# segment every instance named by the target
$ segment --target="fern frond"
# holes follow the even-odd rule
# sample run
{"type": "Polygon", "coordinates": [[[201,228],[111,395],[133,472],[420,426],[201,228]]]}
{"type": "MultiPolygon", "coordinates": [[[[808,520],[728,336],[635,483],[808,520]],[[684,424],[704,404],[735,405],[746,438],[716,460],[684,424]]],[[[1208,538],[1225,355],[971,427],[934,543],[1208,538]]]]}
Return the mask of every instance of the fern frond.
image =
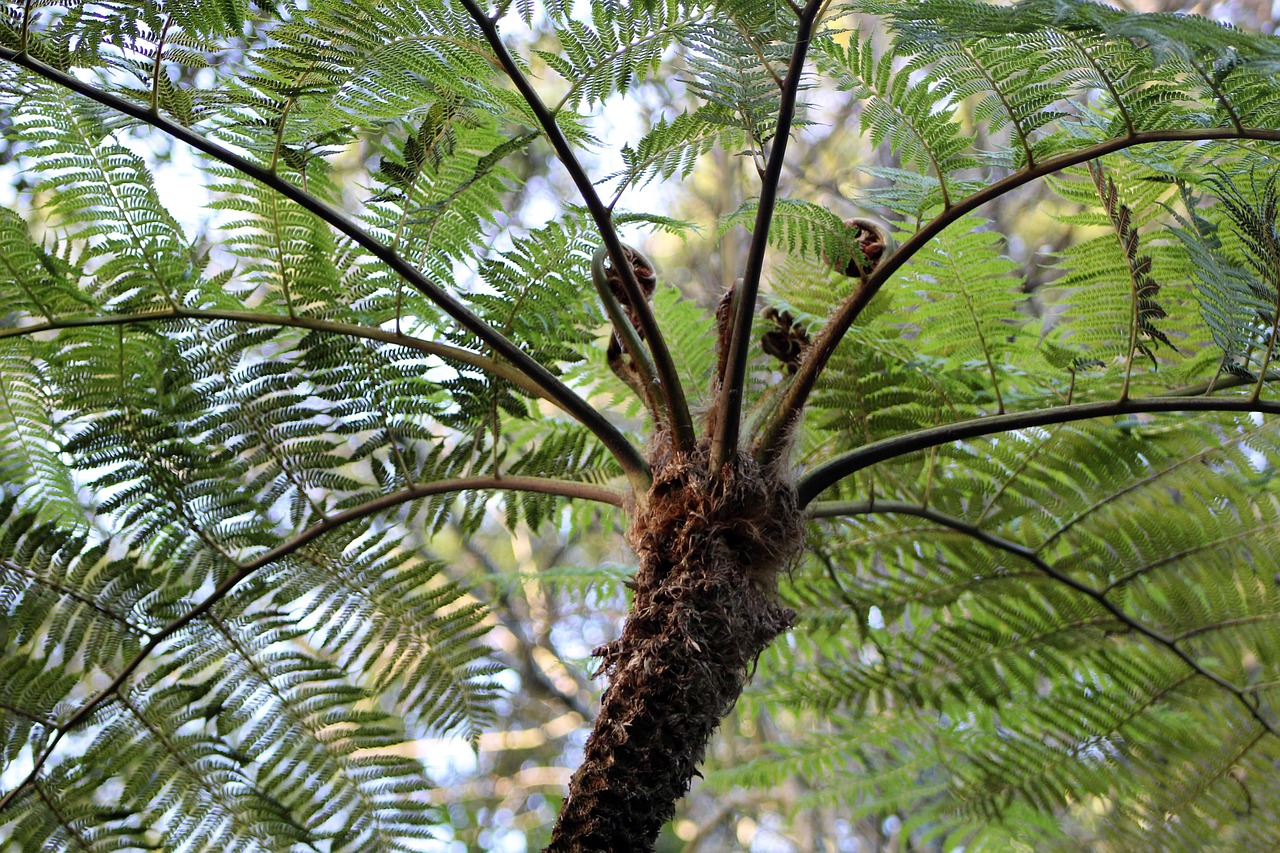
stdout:
{"type": "MultiPolygon", "coordinates": [[[[769,234],[770,244],[782,251],[821,262],[826,261],[834,269],[842,269],[847,266],[852,253],[853,237],[841,219],[825,207],[798,199],[779,199],[769,234]]],[[[758,207],[758,200],[748,200],[721,220],[718,231],[722,234],[737,224],[748,228],[754,222],[758,207]]]]}
{"type": "Polygon", "coordinates": [[[687,178],[703,154],[715,148],[739,149],[745,147],[748,137],[739,129],[725,123],[715,108],[701,107],[693,112],[684,112],[669,120],[662,118],[634,146],[626,145],[620,150],[625,168],[609,177],[620,182],[616,194],[620,195],[629,187],[643,187],[655,178],[668,179],[675,175],[687,178]]]}
{"type": "Polygon", "coordinates": [[[36,507],[69,527],[84,526],[86,519],[70,470],[58,454],[58,435],[47,389],[36,366],[35,353],[28,347],[0,355],[0,481],[17,484],[23,502],[36,507]]]}
{"type": "Polygon", "coordinates": [[[689,34],[707,14],[697,6],[689,11],[674,2],[611,7],[595,6],[590,22],[572,19],[565,20],[555,31],[559,44],[559,51],[540,50],[536,53],[571,85],[560,101],[560,106],[594,105],[615,93],[624,94],[658,67],[668,47],[689,34]]]}

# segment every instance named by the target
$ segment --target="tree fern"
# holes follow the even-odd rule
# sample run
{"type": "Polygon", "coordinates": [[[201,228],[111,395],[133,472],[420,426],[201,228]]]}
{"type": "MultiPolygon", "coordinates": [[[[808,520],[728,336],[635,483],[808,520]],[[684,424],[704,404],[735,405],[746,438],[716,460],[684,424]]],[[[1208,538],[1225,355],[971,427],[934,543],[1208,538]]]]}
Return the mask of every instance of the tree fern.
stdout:
{"type": "Polygon", "coordinates": [[[431,738],[482,744],[496,720],[535,696],[585,717],[585,675],[564,668],[592,650],[609,682],[549,843],[552,850],[651,849],[703,764],[709,792],[798,789],[791,810],[892,824],[919,849],[1261,849],[1276,845],[1277,670],[1277,352],[1277,40],[1189,15],[1140,14],[1077,0],[856,2],[431,3],[67,2],[0,5],[0,115],[17,201],[0,219],[0,837],[15,849],[423,850],[463,838],[471,817],[416,756],[431,738]],[[677,294],[672,234],[725,251],[692,262],[738,282],[728,293],[677,294]],[[711,221],[678,208],[679,187],[731,172],[751,180],[711,221]],[[604,545],[536,561],[530,538],[597,543],[624,525],[639,566],[627,582],[604,545]],[[726,713],[731,734],[767,719],[771,738],[710,739],[726,713]],[[598,631],[620,587],[631,590],[625,624],[598,631]],[[519,569],[501,568],[481,548],[503,540],[519,569]],[[829,144],[844,158],[795,162],[829,144]],[[1033,252],[1025,244],[1050,231],[1065,237],[1033,252]]]}

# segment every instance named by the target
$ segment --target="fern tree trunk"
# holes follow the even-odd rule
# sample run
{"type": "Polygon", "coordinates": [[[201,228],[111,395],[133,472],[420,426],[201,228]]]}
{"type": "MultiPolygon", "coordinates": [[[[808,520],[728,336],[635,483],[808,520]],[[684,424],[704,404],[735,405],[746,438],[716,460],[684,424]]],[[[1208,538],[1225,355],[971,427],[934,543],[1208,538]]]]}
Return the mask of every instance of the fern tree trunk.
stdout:
{"type": "Polygon", "coordinates": [[[777,602],[777,576],[799,553],[803,527],[793,487],[783,474],[761,470],[747,458],[711,477],[705,451],[681,457],[661,450],[654,464],[654,486],[636,511],[628,536],[640,559],[633,605],[621,636],[595,650],[610,681],[580,768],[575,772],[548,851],[651,851],[660,830],[688,789],[716,726],[738,699],[757,657],[777,635],[788,628],[795,614],[777,602]]]}

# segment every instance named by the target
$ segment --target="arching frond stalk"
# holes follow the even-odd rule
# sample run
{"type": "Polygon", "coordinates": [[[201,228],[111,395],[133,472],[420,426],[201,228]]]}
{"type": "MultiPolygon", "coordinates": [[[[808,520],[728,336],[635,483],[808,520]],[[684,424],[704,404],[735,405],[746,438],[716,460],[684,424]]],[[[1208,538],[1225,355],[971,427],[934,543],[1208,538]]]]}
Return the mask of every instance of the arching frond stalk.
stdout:
{"type": "Polygon", "coordinates": [[[972,438],[1033,427],[1121,415],[1178,412],[1203,412],[1280,414],[1280,401],[1211,397],[1186,398],[1178,397],[1155,397],[1076,404],[978,418],[921,430],[879,441],[836,456],[802,475],[797,486],[801,505],[808,506],[825,490],[839,481],[871,466],[909,453],[972,438]]]}

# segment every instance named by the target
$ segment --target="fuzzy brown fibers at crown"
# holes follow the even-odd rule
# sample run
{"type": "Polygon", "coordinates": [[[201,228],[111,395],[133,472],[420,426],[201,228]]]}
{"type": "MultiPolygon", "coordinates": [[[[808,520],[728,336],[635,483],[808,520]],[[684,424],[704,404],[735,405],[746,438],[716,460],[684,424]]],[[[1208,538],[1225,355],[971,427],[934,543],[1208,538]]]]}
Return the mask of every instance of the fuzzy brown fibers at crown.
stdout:
{"type": "Polygon", "coordinates": [[[663,824],[673,816],[675,803],[686,793],[719,720],[733,707],[759,654],[790,625],[795,614],[777,602],[777,576],[796,556],[802,544],[803,523],[793,486],[784,475],[758,467],[745,453],[735,465],[713,478],[705,449],[686,455],[656,453],[653,484],[627,535],[640,560],[633,605],[620,637],[595,650],[610,681],[581,766],[574,775],[548,851],[650,851],[663,824]]]}

